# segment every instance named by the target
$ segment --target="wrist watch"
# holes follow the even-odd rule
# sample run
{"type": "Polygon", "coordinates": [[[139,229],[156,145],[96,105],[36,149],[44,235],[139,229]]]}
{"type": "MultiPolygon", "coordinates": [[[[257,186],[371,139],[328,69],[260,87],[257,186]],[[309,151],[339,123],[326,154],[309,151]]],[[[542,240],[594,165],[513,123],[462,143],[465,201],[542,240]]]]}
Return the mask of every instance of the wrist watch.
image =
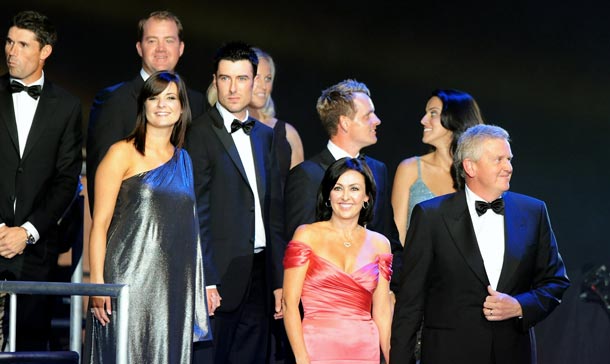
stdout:
{"type": "Polygon", "coordinates": [[[36,240],[34,236],[26,229],[27,236],[26,245],[34,245],[36,242],[36,240]]]}

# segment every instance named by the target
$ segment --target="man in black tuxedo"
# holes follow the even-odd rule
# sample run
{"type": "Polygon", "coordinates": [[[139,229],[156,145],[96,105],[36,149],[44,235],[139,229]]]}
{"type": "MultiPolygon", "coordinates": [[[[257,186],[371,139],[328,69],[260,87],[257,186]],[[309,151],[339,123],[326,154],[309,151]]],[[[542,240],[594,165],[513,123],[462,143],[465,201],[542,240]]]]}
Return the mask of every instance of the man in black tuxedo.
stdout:
{"type": "MultiPolygon", "coordinates": [[[[249,117],[247,106],[251,98],[258,62],[255,52],[246,43],[232,42],[220,48],[215,55],[213,84],[217,91],[218,101],[211,109],[194,121],[187,133],[186,146],[192,159],[206,281],[209,311],[214,315],[212,323],[214,362],[219,364],[238,363],[266,363],[270,324],[274,307],[276,316],[281,315],[282,260],[285,243],[282,239],[281,199],[279,174],[273,159],[273,130],[264,124],[249,117]]],[[[202,348],[208,343],[195,343],[195,362],[206,363],[202,348]]]]}
{"type": "MultiPolygon", "coordinates": [[[[82,161],[81,105],[78,99],[47,79],[43,71],[46,60],[51,55],[57,36],[55,29],[47,17],[34,11],[23,11],[14,16],[5,42],[5,51],[8,73],[0,78],[0,163],[2,170],[0,177],[0,278],[30,281],[46,281],[57,262],[59,248],[57,238],[58,222],[75,195],[82,161]]],[[[17,322],[17,350],[46,350],[49,341],[52,303],[49,297],[21,295],[18,299],[17,322]]]]}
{"type": "MultiPolygon", "coordinates": [[[[323,125],[330,138],[326,148],[314,157],[303,162],[291,170],[286,183],[285,195],[286,237],[290,239],[299,225],[315,222],[316,199],[317,192],[326,170],[335,160],[345,157],[359,157],[362,148],[372,145],[377,142],[376,128],[381,122],[377,115],[366,84],[347,79],[323,91],[317,102],[317,110],[323,125]]],[[[402,248],[394,220],[390,197],[391,187],[388,182],[387,168],[384,163],[365,155],[365,160],[373,173],[377,188],[373,219],[367,228],[380,233],[387,237],[390,241],[394,257],[393,266],[394,274],[391,284],[392,292],[398,288],[397,279],[401,264],[400,263],[402,248]]]]}
{"type": "MultiPolygon", "coordinates": [[[[94,202],[94,186],[96,169],[111,145],[127,136],[134,129],[137,111],[137,97],[144,82],[153,72],[164,70],[168,70],[173,72],[184,51],[183,32],[182,24],[177,16],[167,11],[155,11],[138,23],[139,35],[136,48],[142,60],[142,68],[137,76],[133,80],[120,83],[106,88],[97,94],[92,105],[90,114],[87,139],[87,189],[90,210],[92,214],[94,202]]],[[[195,118],[204,112],[207,104],[202,93],[187,88],[192,117],[195,118]]]]}
{"type": "Polygon", "coordinates": [[[414,353],[416,334],[423,321],[421,362],[425,363],[522,364],[536,363],[536,350],[533,326],[545,318],[556,308],[569,284],[544,202],[525,195],[508,192],[513,169],[511,163],[512,155],[507,132],[500,127],[489,125],[477,125],[468,129],[459,139],[454,165],[466,183],[465,189],[415,205],[406,238],[400,292],[397,297],[392,330],[391,363],[415,363],[414,353]]]}

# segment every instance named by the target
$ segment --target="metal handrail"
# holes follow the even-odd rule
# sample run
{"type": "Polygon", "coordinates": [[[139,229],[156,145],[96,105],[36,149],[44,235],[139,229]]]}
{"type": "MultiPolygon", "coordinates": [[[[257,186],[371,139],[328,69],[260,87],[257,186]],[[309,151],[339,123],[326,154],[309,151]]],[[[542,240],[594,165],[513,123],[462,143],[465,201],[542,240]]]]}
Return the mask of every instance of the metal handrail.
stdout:
{"type": "Polygon", "coordinates": [[[20,294],[62,295],[81,296],[108,296],[117,298],[117,309],[120,320],[117,320],[117,343],[116,364],[127,364],[127,337],[129,294],[129,286],[126,284],[102,284],[80,283],[40,282],[12,281],[0,281],[0,292],[8,292],[10,296],[9,342],[9,351],[16,351],[16,306],[17,300],[15,295],[20,294]]]}
{"type": "MultiPolygon", "coordinates": [[[[83,301],[82,297],[76,296],[71,296],[70,301],[70,350],[77,352],[81,357],[82,341],[82,328],[83,306],[83,301]]],[[[82,283],[83,279],[83,273],[82,264],[83,266],[82,256],[75,254],[74,248],[72,251],[72,257],[73,261],[78,261],[71,278],[71,283],[82,283]]]]}

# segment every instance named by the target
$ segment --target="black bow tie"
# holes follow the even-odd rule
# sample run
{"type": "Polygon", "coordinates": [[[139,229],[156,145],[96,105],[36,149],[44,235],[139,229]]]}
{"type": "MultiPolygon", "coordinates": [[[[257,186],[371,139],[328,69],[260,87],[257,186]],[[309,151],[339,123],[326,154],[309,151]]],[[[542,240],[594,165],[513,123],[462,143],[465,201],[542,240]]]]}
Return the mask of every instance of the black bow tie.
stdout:
{"type": "Polygon", "coordinates": [[[235,132],[241,128],[243,130],[246,135],[250,135],[250,133],[255,124],[254,120],[250,119],[244,122],[243,123],[236,119],[234,119],[231,125],[231,134],[235,132]]]}
{"type": "Polygon", "coordinates": [[[41,93],[41,86],[39,85],[29,86],[29,87],[22,84],[16,81],[12,81],[10,85],[12,93],[16,93],[18,92],[25,91],[29,94],[28,95],[37,100],[41,93]]]}
{"type": "Polygon", "coordinates": [[[482,201],[476,201],[475,204],[475,208],[478,215],[479,216],[483,215],[488,209],[492,209],[492,211],[498,214],[503,215],[504,215],[504,200],[500,198],[498,198],[490,203],[482,201]]]}

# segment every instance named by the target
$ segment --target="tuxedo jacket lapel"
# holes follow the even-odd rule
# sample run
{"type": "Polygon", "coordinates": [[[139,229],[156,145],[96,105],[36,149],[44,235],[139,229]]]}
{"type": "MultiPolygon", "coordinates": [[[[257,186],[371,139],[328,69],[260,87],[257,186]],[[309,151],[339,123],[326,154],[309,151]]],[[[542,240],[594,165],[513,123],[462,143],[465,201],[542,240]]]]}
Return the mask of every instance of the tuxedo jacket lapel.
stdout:
{"type": "Polygon", "coordinates": [[[323,175],[328,168],[335,160],[333,156],[328,149],[329,148],[324,148],[324,150],[317,155],[312,158],[312,162],[313,161],[319,165],[323,171],[323,175]]]}
{"type": "Polygon", "coordinates": [[[18,135],[15,116],[14,107],[12,97],[12,93],[9,88],[9,79],[7,75],[1,78],[0,91],[0,117],[5,125],[7,129],[16,152],[19,153],[19,148],[18,135]]]}
{"type": "Polygon", "coordinates": [[[255,124],[251,131],[250,137],[252,150],[257,182],[257,187],[260,201],[264,201],[266,177],[265,169],[265,155],[264,146],[261,139],[259,135],[260,128],[262,127],[258,121],[255,121],[255,124]]]}
{"type": "Polygon", "coordinates": [[[525,247],[522,241],[522,234],[527,222],[525,216],[520,211],[515,201],[512,197],[511,193],[507,192],[503,197],[505,204],[505,216],[504,220],[505,232],[505,250],[502,269],[497,288],[498,291],[503,292],[508,290],[508,285],[518,266],[525,252],[525,247]]]}
{"type": "Polygon", "coordinates": [[[224,125],[223,120],[218,111],[214,108],[211,114],[212,119],[213,123],[213,130],[221,142],[226,151],[240,173],[245,182],[249,185],[246,173],[240,158],[239,153],[231,136],[227,131],[224,125]]]}
{"type": "Polygon", "coordinates": [[[472,222],[466,202],[465,191],[461,190],[452,197],[453,202],[447,212],[443,214],[443,218],[454,243],[469,266],[478,278],[485,286],[489,285],[489,281],[478,245],[472,222]]]}
{"type": "MultiPolygon", "coordinates": [[[[131,96],[133,97],[134,101],[136,101],[137,101],[139,94],[144,84],[144,80],[143,80],[141,75],[139,74],[138,74],[131,84],[132,84],[131,96]]],[[[137,102],[136,102],[136,106],[137,104],[137,102]]]]}
{"type": "Polygon", "coordinates": [[[53,115],[53,111],[57,104],[58,100],[54,91],[51,83],[47,81],[43,87],[42,91],[36,110],[28,136],[25,147],[22,159],[26,159],[28,155],[32,150],[37,141],[44,135],[44,132],[48,125],[46,124],[53,119],[48,117],[49,115],[53,115]]]}

